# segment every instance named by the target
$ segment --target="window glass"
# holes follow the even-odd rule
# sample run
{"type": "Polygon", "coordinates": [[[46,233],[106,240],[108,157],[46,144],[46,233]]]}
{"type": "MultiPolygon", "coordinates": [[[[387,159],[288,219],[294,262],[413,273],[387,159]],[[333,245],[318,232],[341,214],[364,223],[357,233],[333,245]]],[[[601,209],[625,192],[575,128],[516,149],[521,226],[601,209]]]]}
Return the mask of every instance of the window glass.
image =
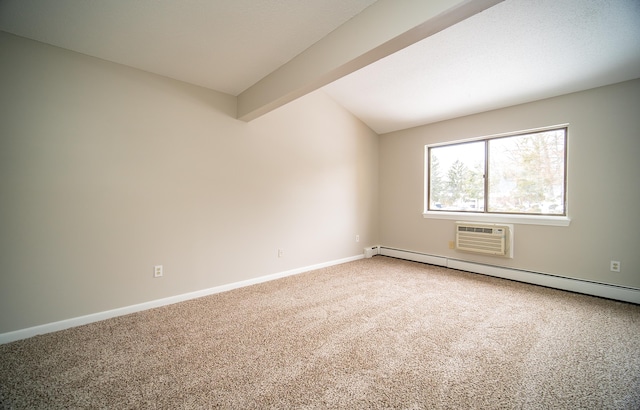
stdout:
{"type": "Polygon", "coordinates": [[[437,209],[453,211],[484,211],[484,173],[485,165],[484,142],[474,142],[430,148],[430,209],[437,209]]]}
{"type": "Polygon", "coordinates": [[[566,128],[480,140],[474,142],[428,147],[427,154],[428,188],[427,209],[431,211],[445,211],[512,214],[543,215],[566,215],[565,195],[566,191],[566,128]]]}
{"type": "Polygon", "coordinates": [[[552,214],[564,215],[564,181],[565,157],[564,153],[565,139],[564,130],[556,130],[546,132],[488,140],[489,166],[488,212],[511,213],[552,214]]]}

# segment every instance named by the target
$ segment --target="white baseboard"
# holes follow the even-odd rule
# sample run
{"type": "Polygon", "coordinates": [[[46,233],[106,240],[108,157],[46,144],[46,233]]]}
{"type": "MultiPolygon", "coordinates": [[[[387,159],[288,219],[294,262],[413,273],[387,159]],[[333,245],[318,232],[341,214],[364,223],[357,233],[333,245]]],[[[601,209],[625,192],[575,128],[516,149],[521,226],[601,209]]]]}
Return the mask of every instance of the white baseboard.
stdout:
{"type": "Polygon", "coordinates": [[[0,334],[0,344],[3,344],[39,335],[62,330],[111,318],[180,302],[265,282],[314,270],[358,260],[364,258],[364,254],[346,258],[290,270],[246,280],[188,293],[142,303],[64,320],[0,334]]]}
{"type": "Polygon", "coordinates": [[[454,269],[476,273],[522,282],[579,293],[633,303],[640,304],[640,289],[626,287],[558,276],[495,266],[424,254],[416,252],[383,247],[379,247],[379,254],[424,263],[447,267],[454,269]]]}

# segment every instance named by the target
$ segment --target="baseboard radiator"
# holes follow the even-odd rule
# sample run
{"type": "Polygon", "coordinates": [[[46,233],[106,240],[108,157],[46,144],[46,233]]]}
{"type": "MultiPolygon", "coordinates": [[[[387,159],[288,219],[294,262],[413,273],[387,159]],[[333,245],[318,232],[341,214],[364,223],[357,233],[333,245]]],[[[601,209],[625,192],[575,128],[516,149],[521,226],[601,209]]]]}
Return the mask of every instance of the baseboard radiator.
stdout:
{"type": "Polygon", "coordinates": [[[365,249],[365,257],[372,257],[378,255],[386,256],[450,268],[458,270],[481,274],[563,290],[632,303],[640,304],[640,289],[570,278],[544,273],[521,270],[467,261],[417,252],[381,246],[376,246],[365,249]]]}

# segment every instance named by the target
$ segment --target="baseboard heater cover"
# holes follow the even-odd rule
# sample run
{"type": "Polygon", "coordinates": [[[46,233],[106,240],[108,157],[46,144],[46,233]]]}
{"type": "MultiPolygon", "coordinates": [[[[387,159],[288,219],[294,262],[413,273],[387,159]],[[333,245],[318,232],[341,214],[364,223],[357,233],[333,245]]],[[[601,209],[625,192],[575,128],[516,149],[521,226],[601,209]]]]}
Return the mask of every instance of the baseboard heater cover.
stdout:
{"type": "Polygon", "coordinates": [[[422,253],[408,251],[395,249],[391,248],[381,247],[379,253],[380,255],[393,257],[401,259],[405,259],[417,262],[447,267],[447,258],[430,255],[422,253]]]}
{"type": "Polygon", "coordinates": [[[575,279],[543,273],[520,270],[472,262],[451,258],[426,254],[418,252],[379,246],[380,255],[440,266],[480,274],[563,290],[594,296],[638,304],[640,304],[640,289],[575,279]]]}
{"type": "Polygon", "coordinates": [[[364,249],[364,257],[367,258],[371,258],[374,256],[379,254],[380,252],[380,247],[378,246],[373,246],[364,249]]]}

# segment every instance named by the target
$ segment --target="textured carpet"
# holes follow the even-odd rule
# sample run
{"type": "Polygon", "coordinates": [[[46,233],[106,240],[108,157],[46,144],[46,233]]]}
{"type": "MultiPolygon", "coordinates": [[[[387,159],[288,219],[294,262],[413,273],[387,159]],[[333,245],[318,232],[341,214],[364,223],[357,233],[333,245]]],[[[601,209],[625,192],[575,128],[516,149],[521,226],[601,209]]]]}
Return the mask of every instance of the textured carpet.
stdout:
{"type": "Polygon", "coordinates": [[[421,408],[594,408],[640,409],[640,306],[378,256],[253,286],[36,337],[0,346],[0,403],[3,408],[165,408],[170,409],[215,408],[243,409],[260,408],[421,408]]]}

